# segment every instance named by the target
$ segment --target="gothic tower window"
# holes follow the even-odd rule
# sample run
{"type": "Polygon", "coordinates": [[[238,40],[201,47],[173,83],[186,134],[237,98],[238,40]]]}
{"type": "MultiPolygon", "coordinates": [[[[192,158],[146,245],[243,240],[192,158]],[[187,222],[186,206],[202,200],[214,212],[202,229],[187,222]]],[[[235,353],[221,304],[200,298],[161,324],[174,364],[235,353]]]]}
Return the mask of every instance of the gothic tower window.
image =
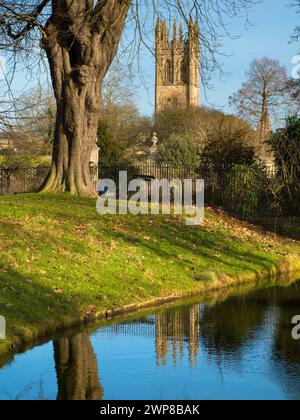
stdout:
{"type": "Polygon", "coordinates": [[[178,64],[177,69],[178,67],[177,76],[177,81],[181,83],[185,83],[187,79],[186,70],[186,68],[185,61],[180,61],[178,64]]]}
{"type": "Polygon", "coordinates": [[[164,73],[164,81],[167,83],[171,83],[172,81],[172,73],[171,64],[170,60],[166,60],[165,65],[165,69],[164,67],[165,72],[164,73]]]}

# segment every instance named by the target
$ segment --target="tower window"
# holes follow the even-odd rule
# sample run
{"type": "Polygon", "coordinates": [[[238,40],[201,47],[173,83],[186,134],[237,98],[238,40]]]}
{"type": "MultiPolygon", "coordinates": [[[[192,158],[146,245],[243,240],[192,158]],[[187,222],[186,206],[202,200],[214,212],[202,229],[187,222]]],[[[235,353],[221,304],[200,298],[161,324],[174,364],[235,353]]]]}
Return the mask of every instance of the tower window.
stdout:
{"type": "Polygon", "coordinates": [[[165,63],[165,68],[164,81],[167,83],[171,83],[172,81],[172,74],[171,63],[168,59],[165,63]]]}
{"type": "Polygon", "coordinates": [[[185,61],[180,61],[178,65],[178,73],[177,78],[178,82],[182,82],[185,83],[186,81],[186,65],[185,61]]]}

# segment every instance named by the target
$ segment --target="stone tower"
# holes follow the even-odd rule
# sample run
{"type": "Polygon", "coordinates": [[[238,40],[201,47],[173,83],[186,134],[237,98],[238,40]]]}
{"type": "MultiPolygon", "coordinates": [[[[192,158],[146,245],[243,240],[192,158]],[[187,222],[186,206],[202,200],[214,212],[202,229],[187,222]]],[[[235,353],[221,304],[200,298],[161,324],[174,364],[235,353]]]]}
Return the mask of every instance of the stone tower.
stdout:
{"type": "Polygon", "coordinates": [[[183,28],[182,23],[177,34],[177,24],[174,20],[173,31],[173,40],[170,39],[167,23],[158,20],[156,30],[156,114],[162,110],[169,108],[185,108],[189,106],[199,106],[199,32],[198,23],[194,24],[192,17],[189,23],[187,40],[183,34],[183,28]]]}

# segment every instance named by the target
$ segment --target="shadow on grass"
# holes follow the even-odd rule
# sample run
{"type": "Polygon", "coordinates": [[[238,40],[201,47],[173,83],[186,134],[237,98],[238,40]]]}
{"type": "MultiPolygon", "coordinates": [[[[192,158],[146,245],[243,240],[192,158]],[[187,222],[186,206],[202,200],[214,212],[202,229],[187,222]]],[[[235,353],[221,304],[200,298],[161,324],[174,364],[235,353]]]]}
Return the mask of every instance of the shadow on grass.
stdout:
{"type": "Polygon", "coordinates": [[[251,222],[263,228],[264,229],[276,234],[299,241],[300,241],[300,217],[274,217],[257,217],[250,219],[251,222]]]}
{"type": "MultiPolygon", "coordinates": [[[[67,296],[62,294],[58,295],[51,287],[47,287],[37,282],[33,276],[29,279],[21,275],[16,271],[6,266],[0,262],[0,307],[1,315],[5,317],[6,321],[6,335],[10,338],[23,340],[32,341],[42,334],[47,335],[56,328],[63,328],[66,321],[66,313],[69,318],[74,317],[78,317],[78,312],[73,303],[68,300],[67,296]]],[[[0,366],[8,361],[0,359],[0,366]]]]}
{"type": "MultiPolygon", "coordinates": [[[[32,195],[20,196],[21,203],[35,207],[36,211],[41,215],[46,214],[50,219],[47,223],[51,223],[51,219],[67,223],[75,225],[85,224],[86,236],[91,235],[99,239],[100,246],[102,240],[108,242],[112,240],[122,240],[126,244],[139,246],[146,251],[165,259],[175,258],[183,254],[182,262],[178,261],[181,265],[186,264],[194,268],[195,263],[192,258],[202,259],[213,266],[232,268],[234,264],[235,271],[254,270],[268,270],[274,261],[265,251],[262,257],[262,249],[256,248],[236,239],[230,241],[230,233],[208,232],[201,226],[193,228],[187,227],[180,219],[160,216],[101,216],[96,213],[94,200],[78,198],[62,195],[53,195],[53,206],[51,197],[51,211],[49,211],[49,196],[39,195],[34,195],[35,206],[31,203],[32,195]],[[145,236],[149,236],[149,240],[144,240],[145,236]],[[121,229],[117,228],[121,223],[121,229]]],[[[76,238],[76,233],[70,227],[68,232],[71,236],[68,246],[76,254],[80,250],[85,253],[89,251],[89,245],[84,243],[84,238],[76,238]],[[82,242],[83,246],[77,246],[76,243],[82,242]]],[[[30,242],[40,246],[53,244],[58,241],[57,236],[39,232],[33,236],[26,231],[26,236],[31,235],[30,242]]],[[[6,231],[8,235],[11,230],[16,232],[20,236],[21,225],[16,227],[14,223],[1,221],[1,230],[6,231]]]]}
{"type": "MultiPolygon", "coordinates": [[[[177,261],[178,264],[194,267],[197,260],[204,262],[211,266],[219,269],[226,268],[235,268],[235,271],[243,272],[257,269],[261,271],[268,270],[274,264],[274,260],[265,252],[265,256],[259,255],[263,251],[249,246],[241,240],[231,240],[223,234],[219,232],[208,232],[200,226],[195,228],[190,228],[175,219],[170,222],[164,222],[155,221],[149,226],[146,219],[142,220],[140,225],[143,235],[137,235],[133,228],[137,226],[136,221],[133,226],[132,219],[128,218],[127,223],[127,232],[121,232],[110,230],[111,237],[115,240],[122,240],[126,243],[135,245],[145,249],[153,254],[168,260],[183,255],[182,259],[177,261]]],[[[107,226],[103,229],[107,232],[107,226]]]]}

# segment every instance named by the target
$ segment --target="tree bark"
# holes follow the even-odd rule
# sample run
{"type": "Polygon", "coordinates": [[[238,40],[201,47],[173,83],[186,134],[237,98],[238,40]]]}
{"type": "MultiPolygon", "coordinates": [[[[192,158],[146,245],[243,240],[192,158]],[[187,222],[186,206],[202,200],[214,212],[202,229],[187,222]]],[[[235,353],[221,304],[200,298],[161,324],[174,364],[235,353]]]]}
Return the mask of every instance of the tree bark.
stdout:
{"type": "Polygon", "coordinates": [[[72,195],[89,196],[97,195],[91,180],[89,169],[90,158],[93,147],[96,143],[97,127],[101,116],[102,104],[101,91],[103,80],[116,54],[121,35],[124,27],[130,1],[124,0],[112,0],[99,2],[100,6],[93,8],[93,1],[82,1],[65,0],[61,1],[53,1],[52,14],[46,26],[42,45],[46,52],[49,62],[53,87],[57,105],[57,113],[52,158],[51,170],[42,188],[42,192],[62,192],[69,191],[72,195]]]}
{"type": "Polygon", "coordinates": [[[268,104],[267,100],[268,100],[267,88],[268,87],[264,86],[262,94],[262,102],[261,119],[260,124],[259,139],[261,143],[266,139],[270,132],[270,126],[269,115],[268,104]]]}

